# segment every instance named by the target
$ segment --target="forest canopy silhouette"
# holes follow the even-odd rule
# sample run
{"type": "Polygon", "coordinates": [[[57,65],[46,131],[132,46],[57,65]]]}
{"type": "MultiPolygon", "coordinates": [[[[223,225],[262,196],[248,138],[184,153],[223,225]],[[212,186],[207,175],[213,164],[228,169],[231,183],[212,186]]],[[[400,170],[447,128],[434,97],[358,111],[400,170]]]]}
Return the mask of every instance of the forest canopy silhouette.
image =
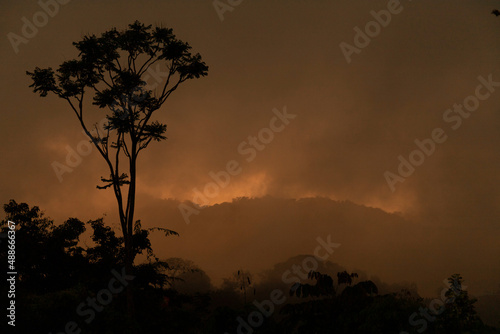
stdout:
{"type": "MultiPolygon", "coordinates": [[[[423,102],[439,105],[428,88],[435,89],[459,61],[443,56],[440,68],[422,66],[443,44],[455,42],[439,35],[406,36],[416,23],[411,19],[401,30],[390,27],[347,66],[329,50],[345,32],[331,16],[333,5],[307,6],[325,16],[332,33],[325,44],[324,27],[306,11],[294,16],[288,10],[271,3],[265,13],[260,5],[224,6],[225,1],[213,2],[219,18],[224,11],[226,28],[211,30],[212,40],[201,30],[188,36],[207,58],[203,58],[169,29],[135,21],[121,29],[112,28],[99,35],[89,34],[73,44],[76,58],[62,62],[58,69],[35,67],[37,62],[49,64],[57,51],[23,63],[23,88],[29,87],[40,97],[54,97],[35,102],[45,118],[69,113],[101,165],[97,165],[91,156],[78,170],[89,174],[85,177],[57,161],[45,163],[58,181],[71,180],[47,196],[49,180],[27,181],[23,191],[6,182],[4,201],[15,197],[3,206],[6,218],[0,222],[0,260],[16,265],[17,276],[9,275],[2,291],[16,306],[7,317],[20,333],[482,333],[500,333],[498,317],[499,294],[490,291],[497,282],[494,264],[497,201],[494,183],[482,190],[487,172],[470,178],[469,164],[449,158],[463,151],[482,152],[472,142],[488,132],[482,128],[464,145],[453,144],[451,135],[445,157],[437,154],[393,197],[380,187],[381,169],[387,168],[395,149],[403,151],[407,139],[435,120],[415,110],[429,108],[423,102]],[[205,179],[238,147],[238,140],[251,141],[260,123],[270,127],[269,115],[257,112],[258,101],[286,102],[298,118],[274,144],[254,149],[263,152],[256,163],[243,167],[245,173],[191,219],[191,225],[183,223],[177,208],[186,202],[196,210],[201,208],[189,201],[205,179]],[[21,193],[36,189],[58,221],[52,220],[37,205],[40,201],[21,193]],[[409,47],[400,52],[378,53],[384,40],[409,47]],[[263,26],[250,29],[243,23],[256,22],[243,11],[260,15],[263,26]],[[439,79],[435,87],[421,74],[433,72],[439,79]],[[426,45],[425,58],[413,48],[417,41],[426,45]],[[211,77],[195,82],[209,74],[204,59],[210,59],[211,77]],[[482,235],[485,247],[474,249],[474,244],[482,235]],[[429,297],[430,285],[443,289],[429,297]],[[89,181],[89,175],[101,181],[96,188],[89,181]],[[169,120],[179,126],[172,136],[169,120]],[[371,53],[376,65],[366,65],[371,53]],[[109,192],[112,204],[103,200],[109,192]],[[338,245],[342,251],[330,257],[338,245]],[[467,225],[476,218],[479,225],[467,225]]],[[[51,137],[44,137],[34,128],[25,138],[35,138],[46,162],[48,150],[74,152],[63,133],[70,123],[58,118],[44,129],[51,137]]],[[[8,163],[22,172],[23,181],[39,175],[40,164],[22,160],[8,163]]],[[[196,18],[193,28],[203,30],[210,26],[190,2],[190,19],[196,18]]],[[[453,84],[444,79],[445,91],[458,95],[463,81],[453,77],[453,84]]],[[[461,54],[464,59],[476,53],[475,47],[489,39],[482,39],[461,54]]],[[[392,25],[411,11],[406,4],[404,14],[392,17],[392,25]]],[[[16,109],[24,109],[24,100],[15,98],[16,109]]],[[[495,124],[488,113],[481,122],[495,124]]],[[[124,13],[110,6],[114,16],[124,13]]],[[[34,40],[20,50],[36,45],[34,40]]],[[[18,151],[17,142],[8,149],[18,151]]],[[[355,15],[339,10],[341,16],[355,15]]],[[[35,124],[44,118],[32,117],[35,124]]]]}
{"type": "MultiPolygon", "coordinates": [[[[43,98],[50,93],[67,102],[77,118],[83,130],[104,160],[109,170],[109,176],[101,177],[102,184],[98,189],[112,188],[117,203],[124,246],[123,260],[126,270],[131,274],[137,248],[135,234],[140,225],[134,220],[136,201],[137,168],[139,153],[153,141],[165,140],[166,125],[152,118],[154,112],[161,108],[172,93],[185,81],[206,76],[208,68],[199,54],[191,54],[190,45],[177,39],[173,33],[172,29],[148,26],[136,21],[128,26],[127,30],[119,31],[115,28],[105,32],[99,37],[92,35],[85,36],[82,41],[73,43],[79,52],[78,59],[63,62],[57,70],[57,75],[50,67],[45,69],[35,68],[33,72],[26,71],[33,81],[30,87],[43,98]],[[93,94],[92,104],[106,110],[104,126],[100,129],[89,121],[84,101],[89,91],[93,94]],[[160,91],[153,90],[145,80],[148,71],[155,63],[164,63],[169,73],[164,81],[159,83],[160,91]]],[[[127,310],[129,317],[133,318],[135,309],[132,291],[133,281],[127,285],[127,310]]],[[[177,233],[162,227],[158,227],[168,235],[177,233]]],[[[60,167],[60,173],[64,173],[64,168],[60,167]]]]}
{"type": "MultiPolygon", "coordinates": [[[[31,247],[19,247],[16,256],[19,275],[17,293],[19,319],[31,319],[19,322],[16,327],[23,332],[63,332],[68,326],[83,333],[272,333],[325,333],[335,329],[335,333],[391,333],[406,330],[410,333],[421,333],[424,329],[428,333],[499,333],[494,328],[484,325],[475,310],[475,301],[462,286],[464,279],[458,274],[451,275],[443,300],[438,306],[429,307],[429,301],[420,297],[414,287],[401,288],[397,291],[381,293],[375,283],[330,262],[321,263],[316,271],[310,271],[306,280],[292,284],[278,283],[269,274],[255,284],[249,272],[239,269],[218,288],[214,288],[203,270],[190,261],[176,258],[162,260],[157,258],[151,248],[148,232],[137,225],[134,234],[134,255],[145,254],[148,261],[134,265],[132,274],[124,272],[124,253],[123,238],[116,236],[115,231],[106,225],[103,218],[83,222],[76,218],[70,218],[58,226],[37,207],[12,200],[4,206],[6,217],[0,224],[2,233],[8,233],[8,221],[16,221],[16,243],[31,247]],[[134,280],[133,291],[137,304],[136,316],[133,320],[126,314],[126,298],[118,282],[126,284],[134,280]],[[86,231],[90,232],[91,245],[81,239],[86,231]]],[[[303,262],[304,257],[296,257],[281,265],[286,268],[303,262]]],[[[2,247],[0,259],[7,262],[8,252],[2,247]]],[[[3,292],[7,295],[7,287],[3,286],[3,292]]]]}

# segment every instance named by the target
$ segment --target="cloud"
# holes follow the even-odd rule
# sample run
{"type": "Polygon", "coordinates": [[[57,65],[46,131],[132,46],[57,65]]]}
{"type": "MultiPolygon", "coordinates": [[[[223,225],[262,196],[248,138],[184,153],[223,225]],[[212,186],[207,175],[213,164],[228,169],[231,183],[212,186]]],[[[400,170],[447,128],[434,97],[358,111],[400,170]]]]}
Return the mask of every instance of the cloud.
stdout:
{"type": "MultiPolygon", "coordinates": [[[[388,227],[382,240],[416,256],[389,265],[381,263],[379,267],[402,266],[409,274],[421,270],[420,260],[430,264],[425,270],[446,277],[445,269],[465,268],[472,276],[476,269],[500,267],[498,261],[492,258],[491,236],[498,233],[499,205],[498,148],[500,91],[494,94],[455,131],[446,128],[448,139],[392,193],[384,178],[384,171],[397,171],[399,155],[408,156],[415,148],[414,140],[428,138],[435,127],[444,127],[443,112],[474,92],[479,74],[500,80],[498,30],[500,22],[491,15],[491,3],[459,0],[453,6],[423,0],[416,2],[402,2],[404,10],[347,65],[339,46],[342,41],[352,43],[355,25],[362,27],[373,18],[369,11],[386,8],[386,0],[362,3],[340,2],[245,2],[221,22],[209,1],[200,3],[146,1],[140,5],[134,1],[69,3],[16,55],[6,38],[2,41],[1,88],[5,112],[0,115],[2,151],[0,200],[5,204],[11,198],[39,206],[60,222],[70,216],[88,219],[107,213],[112,224],[116,205],[110,193],[94,189],[100,177],[106,175],[106,167],[95,152],[83,158],[82,163],[59,182],[51,165],[55,161],[64,162],[65,146],[76,147],[83,137],[74,116],[63,101],[50,97],[42,99],[32,94],[25,71],[36,67],[55,66],[77,55],[72,43],[87,33],[99,33],[113,26],[121,28],[138,18],[147,23],[160,23],[173,28],[178,37],[189,42],[195,52],[200,52],[210,68],[209,77],[184,83],[158,113],[158,119],[168,124],[167,141],[153,144],[142,154],[139,165],[138,203],[163,199],[192,200],[194,190],[211,181],[209,173],[223,170],[229,160],[245,161],[237,149],[240,143],[269,125],[273,108],[286,108],[298,117],[269,143],[211,203],[222,203],[235,197],[272,195],[281,198],[299,198],[318,195],[378,207],[389,212],[400,211],[413,222],[395,233],[388,227]],[[413,234],[414,243],[410,251],[400,241],[401,236],[413,234]],[[423,258],[442,250],[446,256],[440,262],[423,258]],[[489,245],[482,250],[471,249],[479,243],[489,245]],[[418,251],[429,246],[431,250],[419,256],[418,251]]],[[[248,261],[250,255],[239,250],[237,240],[254,245],[268,231],[257,229],[247,236],[245,227],[228,220],[224,205],[211,207],[209,220],[227,224],[219,226],[216,234],[193,223],[176,245],[188,254],[202,253],[202,239],[193,238],[204,230],[217,242],[217,259],[201,258],[213,264],[214,272],[228,265],[219,261],[226,252],[235,252],[248,261]]],[[[298,246],[286,238],[288,216],[276,216],[272,222],[264,214],[274,215],[271,208],[258,207],[262,219],[273,233],[266,236],[269,252],[273,245],[298,246]]],[[[32,15],[40,7],[21,2],[8,8],[12,12],[0,25],[5,34],[21,30],[21,17],[32,15]]],[[[296,221],[295,231],[307,230],[306,222],[296,221]]],[[[94,120],[102,119],[102,111],[96,111],[94,120]]],[[[326,220],[328,213],[315,212],[326,220]]],[[[353,254],[351,260],[360,254],[348,248],[353,254]]],[[[382,243],[370,242],[373,247],[382,243]]]]}

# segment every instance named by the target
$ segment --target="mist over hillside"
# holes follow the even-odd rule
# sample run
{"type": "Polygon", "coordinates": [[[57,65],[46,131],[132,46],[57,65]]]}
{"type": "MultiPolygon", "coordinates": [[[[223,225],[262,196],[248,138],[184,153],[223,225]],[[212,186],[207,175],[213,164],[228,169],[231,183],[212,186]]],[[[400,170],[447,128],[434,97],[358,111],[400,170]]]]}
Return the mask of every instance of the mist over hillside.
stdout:
{"type": "MultiPolygon", "coordinates": [[[[318,238],[340,244],[327,260],[340,264],[350,270],[362,269],[388,283],[415,282],[422,296],[433,296],[442,289],[443,282],[450,274],[459,272],[467,279],[468,289],[477,294],[488,293],[497,290],[498,283],[491,271],[499,269],[484,265],[476,257],[481,257],[481,250],[463,243],[446,229],[434,228],[428,224],[403,217],[399,214],[385,212],[380,209],[363,206],[347,201],[336,201],[326,198],[285,199],[266,196],[261,198],[240,198],[232,201],[201,208],[198,214],[190,215],[190,223],[186,224],[178,207],[181,202],[174,200],[145,200],[139,210],[139,215],[145,224],[164,226],[179,232],[181,236],[165,238],[159,234],[153,236],[152,241],[158,256],[176,256],[192,260],[207,272],[216,286],[239,267],[254,272],[259,272],[298,254],[313,254],[319,243],[318,238]]],[[[499,247],[485,243],[484,247],[499,247]]]]}

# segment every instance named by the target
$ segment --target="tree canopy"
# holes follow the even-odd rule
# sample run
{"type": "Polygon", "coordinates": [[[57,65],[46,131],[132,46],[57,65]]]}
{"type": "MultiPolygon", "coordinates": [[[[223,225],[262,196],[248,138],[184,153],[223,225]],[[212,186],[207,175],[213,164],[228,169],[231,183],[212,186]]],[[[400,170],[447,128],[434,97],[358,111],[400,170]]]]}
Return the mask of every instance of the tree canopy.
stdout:
{"type": "MultiPolygon", "coordinates": [[[[159,109],[173,92],[185,81],[206,76],[209,70],[198,53],[193,54],[189,44],[176,38],[172,29],[147,25],[135,21],[124,30],[110,29],[99,36],[93,35],[85,36],[81,41],[72,43],[79,52],[77,59],[64,61],[55,72],[51,67],[42,69],[37,66],[32,72],[27,71],[33,82],[30,87],[43,98],[50,93],[66,101],[86,134],[106,163],[110,175],[100,177],[103,184],[96,186],[100,189],[112,188],[116,200],[123,238],[124,248],[123,259],[128,272],[132,271],[137,248],[134,227],[137,223],[134,219],[136,198],[137,164],[139,153],[153,141],[160,141],[166,139],[166,125],[154,118],[153,113],[159,109]],[[100,128],[92,122],[85,107],[87,95],[91,95],[93,105],[100,109],[106,109],[104,126],[100,128]],[[146,81],[150,67],[161,64],[166,68],[166,77],[151,88],[146,81]],[[126,185],[127,191],[121,190],[126,185]]],[[[133,318],[134,308],[131,284],[127,287],[128,295],[127,299],[129,316],[133,318]]],[[[163,228],[166,234],[176,233],[163,228]]]]}

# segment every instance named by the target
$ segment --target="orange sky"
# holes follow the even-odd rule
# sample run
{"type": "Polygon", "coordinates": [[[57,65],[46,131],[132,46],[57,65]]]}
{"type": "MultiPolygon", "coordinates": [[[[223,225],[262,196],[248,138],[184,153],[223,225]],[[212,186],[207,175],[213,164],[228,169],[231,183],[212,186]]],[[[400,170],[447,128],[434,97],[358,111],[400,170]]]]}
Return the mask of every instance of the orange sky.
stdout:
{"type": "MultiPolygon", "coordinates": [[[[355,45],[355,26],[362,28],[375,17],[369,12],[387,9],[388,1],[243,1],[220,19],[211,1],[71,1],[61,7],[16,53],[8,38],[8,33],[22,34],[23,17],[32,20],[42,9],[36,1],[2,2],[1,82],[2,108],[0,115],[2,152],[0,200],[5,204],[11,198],[39,206],[58,222],[73,215],[85,221],[106,214],[109,220],[115,219],[115,205],[109,193],[94,188],[106,168],[95,151],[83,157],[81,163],[59,181],[51,164],[65,161],[68,147],[75,150],[85,138],[67,104],[51,96],[43,99],[32,93],[25,71],[38,67],[56,66],[77,55],[71,43],[88,33],[98,34],[112,27],[122,28],[136,20],[173,28],[178,38],[188,42],[210,67],[207,78],[185,82],[158,112],[158,119],[168,124],[167,141],[150,145],[139,161],[138,218],[149,218],[147,224],[164,226],[184,232],[176,243],[186,240],[184,246],[161,248],[162,256],[188,256],[218,279],[230,272],[229,265],[218,271],[217,260],[208,256],[229,251],[223,242],[207,250],[198,245],[196,224],[185,225],[180,212],[171,211],[165,216],[153,214],[164,209],[166,199],[193,200],[196,191],[213,181],[210,174],[225,170],[229,161],[237,161],[242,171],[208,200],[211,204],[227,202],[236,197],[256,197],[297,198],[322,196],[402,213],[420,231],[419,238],[411,241],[422,258],[409,257],[406,261],[423,273],[417,279],[431,291],[453,268],[468,275],[480,292],[498,290],[500,270],[498,236],[499,231],[500,89],[481,101],[478,108],[455,129],[443,118],[447,110],[476,94],[480,76],[500,82],[500,20],[489,14],[498,1],[401,1],[399,13],[391,15],[391,21],[347,62],[339,44],[355,45]],[[441,127],[447,137],[403,183],[397,182],[393,193],[384,176],[385,172],[397,173],[400,155],[407,159],[417,147],[414,140],[431,138],[433,129],[441,127]],[[276,110],[284,110],[295,116],[249,161],[250,153],[240,153],[251,146],[241,144],[270,126],[276,110]]],[[[291,239],[313,245],[314,239],[303,241],[303,230],[287,231],[286,213],[277,213],[272,222],[274,233],[290,233],[291,239]]],[[[257,228],[249,246],[261,257],[282,246],[271,238],[266,249],[259,247],[259,233],[266,233],[265,227],[257,228]]],[[[382,266],[369,268],[394,279],[412,279],[382,266]]],[[[227,229],[228,237],[244,239],[239,225],[227,229]]],[[[295,256],[298,248],[291,242],[281,256],[295,256]]],[[[250,257],[245,265],[257,270],[265,268],[250,257]]],[[[223,217],[205,217],[201,213],[197,220],[224,221],[223,217]]],[[[95,111],[94,120],[101,120],[103,111],[95,111]]],[[[398,244],[407,237],[392,234],[398,244]]],[[[362,236],[356,242],[360,245],[369,244],[362,236]]],[[[332,221],[332,235],[337,228],[332,221]]]]}

